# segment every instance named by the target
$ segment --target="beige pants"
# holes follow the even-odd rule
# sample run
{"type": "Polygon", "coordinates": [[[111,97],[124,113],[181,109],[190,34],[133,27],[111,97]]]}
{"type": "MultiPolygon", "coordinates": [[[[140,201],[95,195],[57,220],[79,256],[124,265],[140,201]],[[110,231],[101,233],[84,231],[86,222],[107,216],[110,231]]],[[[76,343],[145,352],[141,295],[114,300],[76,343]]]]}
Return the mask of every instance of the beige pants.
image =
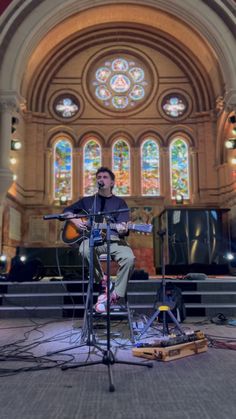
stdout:
{"type": "MultiPolygon", "coordinates": [[[[119,266],[115,283],[115,290],[118,296],[123,297],[125,296],[127,287],[128,281],[133,271],[135,258],[133,252],[127,243],[124,239],[120,239],[115,236],[111,236],[110,249],[110,253],[111,259],[116,261],[119,266]]],[[[100,282],[103,276],[103,271],[99,259],[99,255],[107,253],[107,244],[105,241],[102,245],[94,247],[94,278],[95,282],[100,282]]],[[[80,245],[79,250],[80,255],[84,257],[84,261],[89,265],[90,258],[90,254],[89,239],[85,239],[80,245]]]]}

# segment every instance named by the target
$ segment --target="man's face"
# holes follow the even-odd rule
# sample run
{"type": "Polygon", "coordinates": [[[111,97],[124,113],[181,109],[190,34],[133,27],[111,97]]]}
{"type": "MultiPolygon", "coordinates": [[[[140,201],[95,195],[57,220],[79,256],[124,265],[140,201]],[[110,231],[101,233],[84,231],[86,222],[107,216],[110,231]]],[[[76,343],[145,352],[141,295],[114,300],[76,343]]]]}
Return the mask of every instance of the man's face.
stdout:
{"type": "Polygon", "coordinates": [[[109,173],[107,172],[99,172],[97,176],[97,183],[100,184],[104,184],[104,186],[100,189],[110,189],[114,186],[114,182],[111,178],[109,173]]]}

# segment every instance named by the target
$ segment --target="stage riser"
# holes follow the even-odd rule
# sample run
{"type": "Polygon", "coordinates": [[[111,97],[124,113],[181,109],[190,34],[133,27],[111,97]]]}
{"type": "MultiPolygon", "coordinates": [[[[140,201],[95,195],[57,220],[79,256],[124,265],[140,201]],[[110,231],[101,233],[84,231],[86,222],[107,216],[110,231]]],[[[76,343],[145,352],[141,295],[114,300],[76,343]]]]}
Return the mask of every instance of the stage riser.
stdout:
{"type": "MultiPolygon", "coordinates": [[[[45,279],[38,282],[22,283],[0,283],[1,300],[0,309],[0,317],[4,318],[11,317],[48,317],[52,316],[61,317],[65,317],[72,316],[74,309],[76,317],[83,316],[84,301],[86,297],[87,282],[83,285],[81,281],[61,281],[56,278],[53,282],[45,279]]],[[[172,282],[181,289],[185,303],[187,316],[204,316],[211,317],[219,313],[223,313],[227,317],[236,316],[236,279],[230,277],[219,279],[207,279],[202,281],[196,280],[189,281],[168,279],[167,282],[172,282]]],[[[155,304],[157,291],[161,284],[161,279],[150,279],[148,280],[130,281],[128,289],[128,298],[131,309],[137,312],[149,315],[154,308],[155,304]]],[[[94,300],[96,300],[98,288],[94,286],[94,300]]]]}

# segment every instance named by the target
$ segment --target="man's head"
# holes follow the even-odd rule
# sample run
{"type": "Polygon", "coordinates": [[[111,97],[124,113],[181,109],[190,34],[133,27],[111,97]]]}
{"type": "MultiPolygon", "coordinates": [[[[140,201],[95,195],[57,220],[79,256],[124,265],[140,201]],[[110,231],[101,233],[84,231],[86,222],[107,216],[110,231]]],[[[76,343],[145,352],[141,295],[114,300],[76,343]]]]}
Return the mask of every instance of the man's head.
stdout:
{"type": "Polygon", "coordinates": [[[96,175],[96,177],[98,185],[104,185],[105,189],[106,188],[110,187],[111,191],[114,186],[115,182],[115,176],[114,174],[109,168],[105,167],[101,167],[97,170],[96,175]]]}

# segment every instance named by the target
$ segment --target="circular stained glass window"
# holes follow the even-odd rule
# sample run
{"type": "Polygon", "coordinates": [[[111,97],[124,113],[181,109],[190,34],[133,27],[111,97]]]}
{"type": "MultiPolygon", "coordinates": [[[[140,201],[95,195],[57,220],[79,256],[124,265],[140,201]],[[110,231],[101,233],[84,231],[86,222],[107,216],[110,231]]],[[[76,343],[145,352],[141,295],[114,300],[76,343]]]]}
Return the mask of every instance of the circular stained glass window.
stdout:
{"type": "Polygon", "coordinates": [[[80,108],[80,105],[78,100],[75,96],[68,94],[64,94],[66,95],[61,95],[59,96],[54,100],[53,107],[54,112],[59,116],[66,119],[74,117],[78,112],[80,108]]]}
{"type": "Polygon", "coordinates": [[[109,57],[101,59],[89,69],[89,80],[88,80],[90,92],[100,106],[109,110],[116,111],[128,111],[138,108],[140,104],[143,104],[153,90],[151,80],[151,73],[148,65],[139,58],[125,53],[118,56],[114,54],[109,57]]]}
{"type": "Polygon", "coordinates": [[[169,94],[164,97],[161,104],[162,111],[169,117],[173,118],[177,118],[181,117],[186,113],[188,108],[188,104],[187,101],[183,95],[172,93],[174,94],[169,94]]]}

